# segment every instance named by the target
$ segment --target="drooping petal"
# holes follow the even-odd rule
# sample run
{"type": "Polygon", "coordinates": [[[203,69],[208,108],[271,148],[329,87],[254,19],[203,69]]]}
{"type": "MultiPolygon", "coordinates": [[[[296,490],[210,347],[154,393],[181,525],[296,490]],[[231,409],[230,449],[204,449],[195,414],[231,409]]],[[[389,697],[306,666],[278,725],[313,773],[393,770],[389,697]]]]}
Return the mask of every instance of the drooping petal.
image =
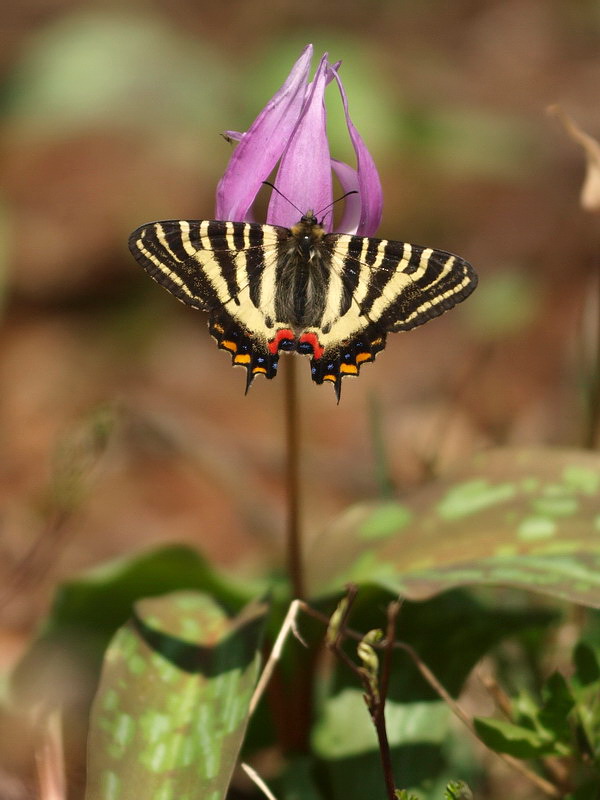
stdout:
{"type": "Polygon", "coordinates": [[[328,70],[327,55],[323,55],[309,90],[299,119],[281,159],[276,181],[277,188],[291,203],[275,192],[271,195],[267,217],[267,223],[290,227],[298,221],[298,211],[293,207],[292,203],[304,213],[309,210],[319,212],[332,202],[332,179],[329,148],[326,131],[326,115],[324,103],[324,91],[328,81],[328,70]]]}
{"type": "Polygon", "coordinates": [[[336,232],[355,234],[360,223],[361,213],[361,204],[359,180],[357,171],[346,163],[331,158],[331,166],[344,192],[355,192],[344,199],[344,209],[341,221],[336,227],[336,232]]]}
{"type": "Polygon", "coordinates": [[[226,170],[217,187],[216,208],[216,218],[225,220],[243,221],[262,184],[276,165],[298,120],[305,99],[308,75],[313,52],[312,45],[307,45],[282,86],[266,105],[241,139],[233,153],[226,170]]]}
{"type": "Polygon", "coordinates": [[[383,201],[383,194],[380,179],[373,159],[360,135],[350,119],[347,97],[342,83],[336,70],[331,68],[333,72],[341,94],[348,130],[356,155],[361,211],[360,220],[356,232],[363,236],[373,236],[376,232],[381,220],[383,201]]]}

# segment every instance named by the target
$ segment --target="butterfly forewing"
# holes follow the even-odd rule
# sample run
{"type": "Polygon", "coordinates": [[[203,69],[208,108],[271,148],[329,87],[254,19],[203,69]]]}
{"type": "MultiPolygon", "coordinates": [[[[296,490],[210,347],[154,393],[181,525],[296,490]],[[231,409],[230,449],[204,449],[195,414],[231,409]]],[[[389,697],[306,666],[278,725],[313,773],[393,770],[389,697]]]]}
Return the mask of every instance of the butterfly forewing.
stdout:
{"type": "Polygon", "coordinates": [[[478,283],[473,269],[466,261],[449,253],[395,241],[340,234],[326,234],[309,213],[291,230],[277,226],[238,222],[173,220],[144,225],[130,236],[129,246],[138,263],[159,283],[187,305],[209,312],[209,328],[219,347],[230,352],[233,363],[247,368],[247,388],[258,373],[274,378],[280,349],[311,355],[311,376],[316,383],[332,382],[339,397],[343,376],[358,375],[362,364],[373,359],[385,347],[386,333],[411,329],[448,310],[469,295],[478,283]]]}
{"type": "Polygon", "coordinates": [[[385,326],[386,331],[409,330],[448,310],[471,293],[476,286],[477,278],[471,265],[463,259],[445,251],[422,247],[403,242],[343,235],[338,235],[333,249],[332,268],[340,272],[343,282],[350,285],[358,283],[353,293],[361,316],[385,326]],[[361,243],[363,248],[359,255],[354,255],[361,243]]]}

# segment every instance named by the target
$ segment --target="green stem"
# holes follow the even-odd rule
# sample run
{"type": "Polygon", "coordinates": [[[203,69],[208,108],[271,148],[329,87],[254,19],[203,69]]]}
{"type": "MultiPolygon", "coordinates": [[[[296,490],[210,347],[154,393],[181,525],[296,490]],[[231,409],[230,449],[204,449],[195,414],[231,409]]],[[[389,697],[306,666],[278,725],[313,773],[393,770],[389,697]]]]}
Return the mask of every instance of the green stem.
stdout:
{"type": "Polygon", "coordinates": [[[281,360],[285,363],[285,401],[286,470],[287,506],[286,539],[287,555],[287,569],[295,599],[304,599],[304,583],[300,526],[300,482],[299,477],[300,443],[298,401],[296,371],[296,358],[292,355],[281,360]]]}

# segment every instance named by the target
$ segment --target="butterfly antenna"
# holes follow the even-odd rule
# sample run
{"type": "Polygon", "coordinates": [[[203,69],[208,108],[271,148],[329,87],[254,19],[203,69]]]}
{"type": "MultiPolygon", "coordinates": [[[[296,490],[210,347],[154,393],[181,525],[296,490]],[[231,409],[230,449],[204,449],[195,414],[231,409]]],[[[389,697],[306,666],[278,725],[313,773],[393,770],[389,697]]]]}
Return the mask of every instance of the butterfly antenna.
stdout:
{"type": "Polygon", "coordinates": [[[291,205],[302,215],[305,213],[300,209],[272,183],[268,181],[263,181],[262,183],[267,186],[271,188],[282,197],[291,205]]]}
{"type": "Polygon", "coordinates": [[[350,190],[342,195],[342,196],[333,201],[327,205],[319,211],[314,214],[317,216],[330,208],[335,204],[340,201],[353,194],[358,194],[358,190],[350,190]]]}

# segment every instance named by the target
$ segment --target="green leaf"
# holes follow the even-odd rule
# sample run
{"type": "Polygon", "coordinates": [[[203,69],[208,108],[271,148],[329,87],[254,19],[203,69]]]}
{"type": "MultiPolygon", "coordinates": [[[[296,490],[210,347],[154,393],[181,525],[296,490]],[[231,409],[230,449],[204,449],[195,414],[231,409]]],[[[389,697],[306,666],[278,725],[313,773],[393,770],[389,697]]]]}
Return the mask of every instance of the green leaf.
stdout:
{"type": "Polygon", "coordinates": [[[544,703],[537,717],[538,725],[552,737],[555,743],[555,751],[566,756],[572,752],[571,742],[572,738],[572,730],[569,720],[569,716],[575,705],[574,698],[568,685],[562,674],[554,672],[547,681],[542,690],[544,703]]]}
{"type": "Polygon", "coordinates": [[[463,781],[451,781],[446,788],[444,795],[444,800],[472,800],[473,796],[469,786],[463,781]]]}
{"type": "Polygon", "coordinates": [[[534,758],[554,752],[553,741],[539,731],[535,731],[506,721],[493,718],[474,718],[474,724],[477,734],[488,747],[496,752],[505,753],[521,759],[527,759],[534,758]]]}
{"type": "MultiPolygon", "coordinates": [[[[378,749],[376,732],[370,721],[362,690],[358,687],[354,689],[348,688],[331,698],[326,705],[323,717],[319,721],[314,730],[313,743],[320,756],[329,760],[339,759],[378,749]]],[[[386,722],[390,747],[409,744],[440,744],[448,734],[449,712],[447,707],[442,701],[430,702],[397,703],[389,700],[386,703],[386,722]]]]}
{"type": "Polygon", "coordinates": [[[352,508],[318,538],[318,550],[307,558],[309,593],[317,595],[338,591],[349,581],[361,584],[374,582],[411,599],[423,599],[457,585],[494,584],[534,590],[583,604],[600,607],[600,455],[583,451],[546,449],[525,451],[499,450],[480,455],[454,479],[442,481],[420,491],[403,502],[366,504],[352,508]]]}
{"type": "Polygon", "coordinates": [[[573,657],[575,668],[575,673],[574,677],[581,687],[596,683],[600,680],[600,666],[597,654],[593,647],[587,642],[581,641],[574,647],[573,657]]]}
{"type": "Polygon", "coordinates": [[[539,702],[535,699],[529,691],[522,689],[513,700],[512,707],[513,715],[517,723],[532,730],[537,730],[537,718],[540,708],[539,702]]]}
{"type": "Polygon", "coordinates": [[[93,691],[105,649],[115,630],[129,618],[134,602],[140,598],[151,597],[182,589],[195,589],[212,595],[232,610],[239,610],[250,597],[215,572],[197,552],[185,546],[167,546],[134,556],[107,563],[63,584],[57,591],[50,613],[41,630],[15,671],[12,682],[21,702],[67,706],[85,701],[93,691]]]}
{"type": "MultiPolygon", "coordinates": [[[[571,686],[575,701],[575,710],[577,719],[581,727],[580,731],[583,739],[587,740],[587,748],[594,759],[599,760],[600,756],[600,671],[597,652],[590,644],[581,640],[574,649],[573,657],[575,665],[575,673],[571,681],[571,686]]],[[[582,741],[580,747],[584,746],[582,741]]]]}
{"type": "Polygon", "coordinates": [[[318,788],[315,773],[315,758],[307,756],[291,756],[287,761],[284,772],[278,781],[274,793],[278,800],[323,800],[323,796],[318,788]]]}
{"type": "Polygon", "coordinates": [[[108,800],[138,797],[160,800],[192,800],[198,797],[217,799],[225,797],[242,742],[248,719],[248,708],[259,666],[259,650],[266,612],[265,603],[251,603],[236,617],[230,617],[224,608],[205,594],[180,592],[136,603],[134,618],[117,632],[107,651],[101,682],[92,710],[90,729],[87,800],[108,800]]]}

